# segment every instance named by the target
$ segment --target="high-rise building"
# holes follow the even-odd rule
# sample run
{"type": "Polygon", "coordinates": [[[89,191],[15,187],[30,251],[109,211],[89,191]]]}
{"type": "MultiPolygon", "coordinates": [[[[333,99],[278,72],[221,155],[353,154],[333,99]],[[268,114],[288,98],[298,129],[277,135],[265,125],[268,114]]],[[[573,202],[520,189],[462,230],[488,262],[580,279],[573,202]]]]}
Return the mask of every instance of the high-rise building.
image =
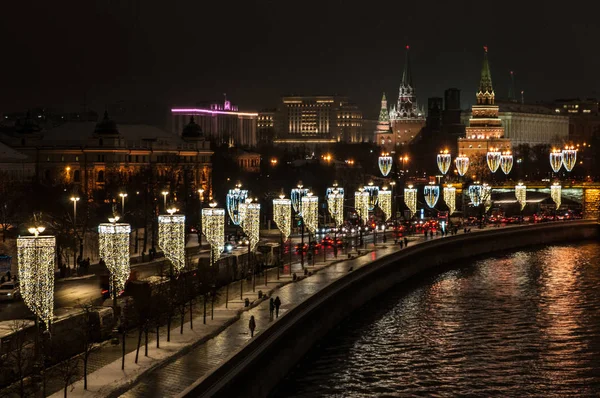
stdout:
{"type": "Polygon", "coordinates": [[[278,121],[278,114],[276,109],[266,109],[258,112],[257,123],[257,130],[258,140],[259,144],[263,144],[271,142],[275,139],[280,128],[278,121]]]}
{"type": "Polygon", "coordinates": [[[504,151],[511,149],[511,143],[510,139],[504,138],[504,129],[502,125],[502,121],[499,117],[499,107],[495,103],[495,93],[493,88],[490,68],[488,58],[488,49],[484,46],[484,56],[479,87],[477,94],[477,103],[472,106],[472,114],[469,120],[469,125],[466,129],[466,137],[458,139],[458,152],[472,158],[485,154],[492,148],[504,151]]]}
{"type": "Polygon", "coordinates": [[[194,107],[178,107],[170,109],[172,118],[171,129],[172,133],[180,133],[187,124],[192,116],[193,116],[206,138],[218,145],[226,144],[233,147],[255,147],[257,144],[257,124],[258,112],[245,112],[239,111],[237,106],[232,105],[230,101],[225,100],[223,104],[216,103],[210,104],[205,104],[194,107]]]}
{"type": "Polygon", "coordinates": [[[394,147],[410,143],[419,133],[421,129],[425,124],[425,115],[422,109],[418,105],[417,98],[413,82],[410,65],[409,50],[409,46],[406,46],[406,57],[402,79],[399,89],[399,94],[397,104],[391,106],[389,113],[391,126],[394,132],[394,147]]]}

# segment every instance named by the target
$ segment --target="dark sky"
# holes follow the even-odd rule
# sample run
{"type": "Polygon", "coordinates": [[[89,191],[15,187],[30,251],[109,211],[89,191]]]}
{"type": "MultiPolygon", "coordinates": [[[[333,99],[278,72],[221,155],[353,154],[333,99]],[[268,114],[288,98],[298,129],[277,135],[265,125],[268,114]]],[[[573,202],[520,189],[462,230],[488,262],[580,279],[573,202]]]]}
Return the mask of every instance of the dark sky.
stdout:
{"type": "Polygon", "coordinates": [[[480,71],[483,45],[489,46],[492,75],[497,97],[507,96],[510,69],[515,72],[517,90],[525,90],[526,102],[565,97],[596,96],[600,79],[599,28],[595,16],[596,2],[500,1],[300,1],[266,0],[251,1],[153,0],[11,1],[3,5],[0,27],[2,90],[0,112],[39,106],[77,108],[86,96],[88,103],[97,108],[120,100],[151,101],[169,104],[191,104],[200,100],[221,99],[223,92],[242,109],[258,109],[275,106],[279,97],[286,94],[338,94],[350,96],[369,117],[377,114],[382,91],[386,91],[389,99],[396,99],[404,61],[404,46],[410,43],[414,81],[421,104],[430,96],[442,96],[444,88],[455,87],[463,89],[463,105],[472,103],[480,71]]]}

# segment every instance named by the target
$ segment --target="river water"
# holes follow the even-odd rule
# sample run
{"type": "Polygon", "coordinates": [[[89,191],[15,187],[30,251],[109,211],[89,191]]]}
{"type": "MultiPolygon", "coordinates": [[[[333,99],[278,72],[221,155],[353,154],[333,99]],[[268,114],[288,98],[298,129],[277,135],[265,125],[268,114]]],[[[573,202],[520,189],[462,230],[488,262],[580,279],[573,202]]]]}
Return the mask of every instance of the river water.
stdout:
{"type": "Polygon", "coordinates": [[[493,396],[512,397],[535,396],[551,397],[574,396],[600,396],[600,245],[597,241],[535,248],[456,264],[441,273],[425,276],[405,282],[356,311],[316,346],[272,393],[273,397],[460,396],[487,397],[493,396]]]}

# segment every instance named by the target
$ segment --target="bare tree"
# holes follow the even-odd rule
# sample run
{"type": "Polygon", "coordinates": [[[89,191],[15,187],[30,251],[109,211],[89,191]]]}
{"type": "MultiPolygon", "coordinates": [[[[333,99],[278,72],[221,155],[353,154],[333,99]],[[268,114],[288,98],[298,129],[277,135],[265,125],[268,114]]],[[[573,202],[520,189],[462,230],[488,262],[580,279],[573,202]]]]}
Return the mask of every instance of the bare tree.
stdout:
{"type": "Polygon", "coordinates": [[[9,339],[4,338],[3,347],[7,347],[4,356],[3,364],[6,370],[2,373],[8,376],[9,381],[18,380],[18,393],[20,397],[26,397],[27,393],[24,379],[32,368],[35,358],[35,343],[27,335],[27,330],[30,325],[26,320],[14,320],[10,326],[11,334],[9,339]]]}
{"type": "Polygon", "coordinates": [[[83,371],[84,389],[87,390],[87,375],[88,363],[90,355],[98,346],[96,342],[96,332],[99,327],[99,323],[98,314],[95,312],[92,304],[88,302],[89,303],[82,303],[78,306],[82,311],[82,315],[79,319],[79,326],[78,331],[80,335],[78,340],[80,341],[82,351],[83,371]]]}

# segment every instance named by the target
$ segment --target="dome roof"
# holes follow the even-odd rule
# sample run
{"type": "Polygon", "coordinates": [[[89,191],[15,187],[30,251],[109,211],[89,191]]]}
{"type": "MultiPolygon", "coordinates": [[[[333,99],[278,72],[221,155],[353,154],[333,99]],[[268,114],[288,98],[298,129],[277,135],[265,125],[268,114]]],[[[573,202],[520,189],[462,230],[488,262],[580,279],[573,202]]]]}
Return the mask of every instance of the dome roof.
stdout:
{"type": "Polygon", "coordinates": [[[119,133],[116,123],[108,117],[108,113],[109,112],[105,111],[103,119],[96,124],[95,131],[96,134],[105,135],[118,135],[119,133]]]}
{"type": "Polygon", "coordinates": [[[194,118],[193,116],[192,116],[189,123],[185,126],[182,132],[182,138],[199,138],[203,137],[203,133],[201,127],[197,124],[195,123],[194,118]]]}

